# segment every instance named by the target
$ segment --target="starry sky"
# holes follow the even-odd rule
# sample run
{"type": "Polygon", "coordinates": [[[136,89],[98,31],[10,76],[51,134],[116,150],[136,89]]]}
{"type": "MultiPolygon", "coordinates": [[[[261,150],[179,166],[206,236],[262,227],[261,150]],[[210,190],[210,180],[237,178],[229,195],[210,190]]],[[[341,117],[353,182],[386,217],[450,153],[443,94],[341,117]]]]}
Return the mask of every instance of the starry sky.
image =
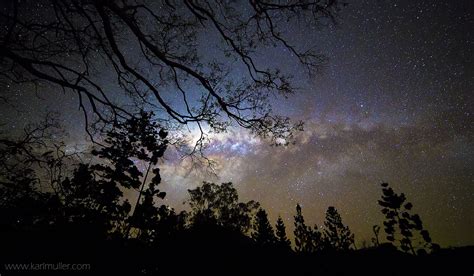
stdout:
{"type": "MultiPolygon", "coordinates": [[[[179,210],[185,208],[182,203],[186,199],[187,189],[193,188],[204,180],[216,182],[234,182],[242,200],[257,199],[269,213],[273,222],[281,214],[291,232],[296,203],[302,204],[305,219],[311,224],[322,225],[326,208],[333,205],[339,210],[345,223],[351,227],[359,244],[363,241],[371,242],[373,224],[382,225],[383,217],[377,202],[381,192],[379,183],[388,182],[397,192],[404,192],[422,218],[434,241],[444,246],[456,246],[474,244],[474,181],[472,165],[474,161],[474,99],[473,95],[474,79],[473,51],[474,47],[474,5],[469,1],[359,1],[351,1],[340,13],[337,25],[305,27],[295,24],[289,24],[283,32],[289,40],[300,47],[315,45],[329,60],[318,75],[307,77],[294,59],[282,49],[273,49],[260,59],[295,75],[299,91],[291,98],[274,100],[273,109],[276,113],[305,121],[305,130],[296,135],[296,144],[285,147],[272,147],[265,141],[241,129],[233,128],[228,133],[213,135],[206,153],[217,162],[217,177],[197,171],[192,171],[169,155],[162,166],[163,190],[168,193],[165,202],[179,210]]],[[[77,109],[77,99],[67,94],[44,92],[38,97],[31,97],[32,90],[24,87],[7,87],[17,106],[13,111],[8,107],[2,108],[2,128],[12,131],[20,128],[44,111],[59,111],[63,125],[70,134],[68,146],[87,144],[81,113],[77,109]]],[[[212,49],[207,49],[205,54],[213,54],[212,49]]]]}

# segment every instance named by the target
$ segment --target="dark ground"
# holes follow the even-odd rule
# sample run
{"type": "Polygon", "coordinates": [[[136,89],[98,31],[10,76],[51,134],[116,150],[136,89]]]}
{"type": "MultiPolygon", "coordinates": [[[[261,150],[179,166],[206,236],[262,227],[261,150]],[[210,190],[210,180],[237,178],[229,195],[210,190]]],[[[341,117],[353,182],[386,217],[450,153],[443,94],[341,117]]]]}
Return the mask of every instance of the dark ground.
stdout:
{"type": "Polygon", "coordinates": [[[264,248],[256,246],[250,238],[219,228],[204,228],[184,231],[154,247],[149,247],[137,241],[103,240],[95,239],[86,233],[75,233],[73,240],[70,233],[66,235],[58,231],[22,233],[2,231],[0,256],[1,264],[1,275],[162,275],[473,275],[474,246],[446,249],[430,255],[414,256],[403,253],[388,245],[342,253],[332,252],[305,255],[276,248],[264,248]],[[6,270],[5,264],[34,263],[54,263],[91,264],[91,269],[80,271],[63,270],[33,271],[16,271],[6,270]]]}

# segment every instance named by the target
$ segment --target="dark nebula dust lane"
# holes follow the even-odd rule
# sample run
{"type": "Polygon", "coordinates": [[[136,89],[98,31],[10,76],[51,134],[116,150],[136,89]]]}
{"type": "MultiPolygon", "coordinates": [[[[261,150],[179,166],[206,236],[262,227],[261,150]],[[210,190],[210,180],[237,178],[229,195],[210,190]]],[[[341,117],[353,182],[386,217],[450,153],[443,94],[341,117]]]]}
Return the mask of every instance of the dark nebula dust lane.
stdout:
{"type": "MultiPolygon", "coordinates": [[[[397,190],[405,192],[432,232],[434,239],[445,245],[472,244],[474,240],[471,230],[474,226],[474,188],[472,166],[474,162],[473,125],[473,58],[472,4],[446,1],[403,1],[389,2],[355,1],[342,11],[339,25],[316,32],[313,38],[304,30],[288,28],[287,33],[298,43],[316,44],[330,60],[321,74],[301,82],[299,94],[276,103],[275,110],[306,121],[305,131],[298,135],[296,144],[285,148],[272,147],[240,130],[218,136],[211,144],[209,152],[221,165],[218,181],[233,181],[244,199],[255,199],[261,202],[274,221],[280,214],[291,226],[297,202],[301,204],[311,223],[322,224],[326,207],[333,204],[340,210],[345,221],[354,229],[358,242],[371,240],[373,224],[380,224],[383,218],[376,201],[381,197],[379,184],[383,181],[389,182],[397,190]]],[[[207,177],[184,177],[185,173],[170,167],[165,177],[170,201],[178,205],[189,189],[207,177]]],[[[288,64],[285,70],[297,70],[288,64]]]]}
{"type": "MultiPolygon", "coordinates": [[[[164,201],[179,210],[187,196],[187,190],[195,187],[205,180],[216,182],[233,182],[243,200],[257,199],[268,212],[272,222],[281,214],[291,234],[296,203],[301,203],[305,217],[311,225],[323,223],[327,206],[335,206],[355,234],[357,244],[371,239],[373,225],[382,223],[383,216],[377,203],[381,193],[380,182],[388,182],[397,191],[404,192],[436,242],[444,246],[455,246],[474,244],[474,179],[472,167],[474,163],[474,114],[473,5],[470,1],[350,1],[337,18],[338,24],[304,29],[297,25],[288,25],[282,34],[297,47],[314,46],[329,59],[319,74],[308,77],[301,72],[301,67],[289,59],[283,47],[271,50],[262,57],[264,63],[271,65],[278,61],[281,69],[294,75],[298,91],[287,99],[276,99],[273,103],[273,112],[306,122],[304,131],[297,133],[295,145],[275,147],[239,128],[232,128],[226,133],[213,135],[206,151],[209,157],[217,162],[217,177],[195,172],[190,172],[169,154],[162,168],[162,189],[168,193],[164,201]]],[[[36,92],[33,86],[5,87],[18,103],[16,111],[8,107],[0,109],[2,130],[14,133],[28,123],[50,111],[59,112],[62,123],[69,135],[68,147],[87,145],[83,119],[75,95],[43,89],[39,91],[39,97],[30,97],[36,92]]],[[[211,56],[217,53],[217,48],[201,45],[201,53],[211,56]]],[[[238,70],[230,74],[237,80],[242,72],[238,70]]]]}

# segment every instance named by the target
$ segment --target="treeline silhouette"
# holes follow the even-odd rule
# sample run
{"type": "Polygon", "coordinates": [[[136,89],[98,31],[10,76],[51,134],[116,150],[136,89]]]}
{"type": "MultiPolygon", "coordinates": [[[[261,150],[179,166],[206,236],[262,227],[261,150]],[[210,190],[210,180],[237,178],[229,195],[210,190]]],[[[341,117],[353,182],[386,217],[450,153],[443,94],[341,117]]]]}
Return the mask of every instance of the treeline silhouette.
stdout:
{"type": "MultiPolygon", "coordinates": [[[[29,271],[35,274],[74,274],[167,275],[201,274],[208,275],[270,275],[328,275],[377,274],[397,275],[438,273],[443,271],[472,273],[472,268],[462,259],[473,255],[472,247],[445,249],[433,242],[419,215],[412,212],[413,204],[406,201],[406,196],[395,192],[387,183],[381,184],[382,196],[378,202],[385,217],[383,226],[387,242],[381,242],[380,226],[374,225],[373,245],[360,249],[356,248],[354,236],[335,207],[328,207],[322,227],[306,225],[301,205],[296,206],[294,218],[294,244],[288,238],[285,223],[281,217],[273,224],[262,206],[256,201],[240,202],[237,191],[231,183],[216,184],[207,182],[189,192],[187,203],[189,210],[177,213],[174,209],[159,202],[167,195],[158,189],[161,179],[158,164],[168,145],[168,133],[152,120],[153,113],[141,112],[139,116],[116,124],[106,132],[104,140],[92,150],[87,161],[65,151],[61,145],[48,143],[55,138],[49,135],[50,122],[26,131],[21,140],[1,139],[0,214],[1,263],[5,264],[18,263],[90,263],[92,269],[85,271],[29,271]]],[[[5,271],[7,276],[16,271],[5,271]]]]}

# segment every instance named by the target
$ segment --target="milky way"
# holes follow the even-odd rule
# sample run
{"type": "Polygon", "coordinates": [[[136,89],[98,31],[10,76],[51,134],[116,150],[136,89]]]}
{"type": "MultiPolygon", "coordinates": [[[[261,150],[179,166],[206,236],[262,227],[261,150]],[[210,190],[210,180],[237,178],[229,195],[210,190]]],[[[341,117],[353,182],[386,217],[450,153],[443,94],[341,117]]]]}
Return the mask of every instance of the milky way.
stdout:
{"type": "MultiPolygon", "coordinates": [[[[467,1],[377,1],[349,1],[349,5],[342,10],[337,25],[315,26],[311,29],[301,29],[298,24],[288,25],[285,34],[295,45],[304,46],[314,45],[328,58],[328,62],[318,75],[307,78],[289,54],[277,48],[264,57],[269,64],[279,61],[278,66],[295,76],[299,89],[292,98],[275,100],[273,109],[277,113],[306,121],[305,130],[297,134],[295,146],[274,147],[238,128],[214,137],[207,150],[207,155],[217,161],[217,177],[195,172],[190,173],[176,162],[163,162],[163,189],[168,192],[166,203],[182,210],[187,189],[194,187],[204,180],[219,182],[234,182],[243,200],[256,199],[268,210],[273,221],[281,214],[290,230],[296,203],[301,203],[306,220],[321,226],[327,206],[334,206],[341,212],[343,220],[355,232],[357,242],[370,241],[372,225],[381,225],[383,220],[377,201],[380,196],[380,182],[389,182],[396,191],[404,192],[412,203],[435,241],[443,245],[457,245],[474,244],[474,182],[472,166],[474,162],[473,93],[474,82],[473,41],[473,4],[467,1]]],[[[31,90],[14,88],[20,113],[5,112],[3,120],[7,129],[21,128],[31,118],[26,109],[35,110],[37,115],[47,109],[62,112],[63,124],[73,137],[69,144],[83,143],[84,129],[81,115],[77,111],[77,99],[71,96],[49,93],[41,100],[31,96],[31,90]],[[59,99],[63,103],[59,108],[55,101],[59,99]]],[[[207,49],[206,54],[213,54],[212,49],[207,49]]]]}
{"type": "MultiPolygon", "coordinates": [[[[436,239],[445,245],[473,244],[472,230],[474,226],[474,193],[472,168],[473,160],[473,112],[472,11],[468,5],[443,3],[436,1],[405,1],[392,4],[369,1],[352,3],[342,12],[338,26],[314,33],[314,37],[308,37],[307,32],[294,27],[287,30],[298,43],[316,44],[330,59],[322,74],[300,84],[302,88],[294,98],[276,103],[277,111],[306,121],[305,131],[299,135],[295,146],[273,148],[241,131],[216,140],[211,145],[210,153],[222,164],[217,182],[233,181],[244,199],[257,199],[268,209],[273,219],[281,214],[291,226],[296,203],[301,203],[310,223],[322,224],[327,206],[336,206],[341,212],[345,221],[354,229],[359,242],[370,239],[372,225],[381,224],[383,219],[377,204],[380,193],[379,183],[387,181],[411,200],[436,239]]],[[[167,187],[171,191],[169,201],[180,202],[189,187],[209,177],[182,178],[182,173],[171,170],[167,187]]],[[[298,70],[289,62],[284,67],[295,74],[298,70]]]]}

